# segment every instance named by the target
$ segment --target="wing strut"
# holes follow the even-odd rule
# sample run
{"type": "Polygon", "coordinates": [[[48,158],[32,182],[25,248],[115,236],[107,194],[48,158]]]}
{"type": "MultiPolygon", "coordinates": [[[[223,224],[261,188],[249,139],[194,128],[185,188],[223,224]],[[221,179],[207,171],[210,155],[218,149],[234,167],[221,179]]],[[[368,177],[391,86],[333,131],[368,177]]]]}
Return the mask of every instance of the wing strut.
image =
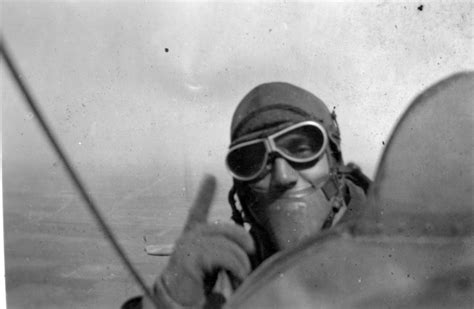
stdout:
{"type": "Polygon", "coordinates": [[[6,64],[25,99],[28,105],[31,109],[38,120],[41,127],[46,135],[49,142],[52,147],[64,164],[67,173],[72,180],[81,197],[96,220],[97,223],[121,260],[126,266],[138,284],[143,290],[146,296],[150,298],[158,309],[158,305],[152,293],[131,263],[125,252],[119,244],[116,239],[99,210],[92,199],[88,194],[78,174],[70,163],[68,158],[46,122],[44,117],[39,109],[37,104],[18,70],[12,58],[2,37],[0,37],[0,52],[5,60],[6,64]]]}

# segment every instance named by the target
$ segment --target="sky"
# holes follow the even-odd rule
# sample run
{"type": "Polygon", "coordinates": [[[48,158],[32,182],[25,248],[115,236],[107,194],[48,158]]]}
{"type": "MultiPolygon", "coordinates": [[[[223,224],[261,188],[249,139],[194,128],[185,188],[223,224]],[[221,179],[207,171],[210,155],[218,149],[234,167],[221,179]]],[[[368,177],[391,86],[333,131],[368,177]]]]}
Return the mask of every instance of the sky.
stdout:
{"type": "MultiPolygon", "coordinates": [[[[126,179],[134,191],[154,190],[194,192],[204,173],[216,174],[223,189],[230,185],[230,178],[225,168],[224,159],[229,141],[229,128],[233,110],[246,93],[259,84],[271,81],[289,82],[311,91],[337,112],[345,161],[357,162],[370,177],[374,176],[379,157],[395,123],[409,103],[419,92],[440,79],[455,72],[474,69],[472,7],[470,2],[319,2],[293,3],[282,1],[216,3],[212,2],[100,1],[3,1],[2,6],[2,34],[53,129],[77,168],[93,186],[103,184],[105,175],[115,175],[113,179],[126,179]]],[[[3,167],[4,175],[35,174],[40,178],[61,173],[60,164],[40,132],[34,119],[2,64],[1,70],[3,167]]]]}

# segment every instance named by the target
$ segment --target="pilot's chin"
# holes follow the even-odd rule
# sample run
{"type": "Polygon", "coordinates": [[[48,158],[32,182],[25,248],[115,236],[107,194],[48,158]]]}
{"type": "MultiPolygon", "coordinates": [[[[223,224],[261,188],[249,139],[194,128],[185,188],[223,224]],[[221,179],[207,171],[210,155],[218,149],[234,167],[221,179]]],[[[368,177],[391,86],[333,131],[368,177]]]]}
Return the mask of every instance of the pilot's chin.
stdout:
{"type": "Polygon", "coordinates": [[[330,206],[319,199],[314,195],[309,198],[299,199],[282,199],[274,202],[268,210],[268,230],[274,243],[274,247],[279,251],[293,247],[299,243],[304,239],[310,236],[321,232],[323,225],[331,210],[330,206]]]}

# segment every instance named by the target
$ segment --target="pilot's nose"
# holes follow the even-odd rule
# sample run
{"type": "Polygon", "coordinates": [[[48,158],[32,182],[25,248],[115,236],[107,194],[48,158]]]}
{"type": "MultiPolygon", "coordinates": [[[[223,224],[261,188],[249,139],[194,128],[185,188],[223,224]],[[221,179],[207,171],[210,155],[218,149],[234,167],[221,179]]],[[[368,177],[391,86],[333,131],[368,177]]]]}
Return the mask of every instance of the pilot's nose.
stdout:
{"type": "Polygon", "coordinates": [[[290,188],[296,185],[298,178],[298,172],[283,158],[276,158],[272,164],[271,181],[270,185],[273,190],[285,190],[290,188]]]}

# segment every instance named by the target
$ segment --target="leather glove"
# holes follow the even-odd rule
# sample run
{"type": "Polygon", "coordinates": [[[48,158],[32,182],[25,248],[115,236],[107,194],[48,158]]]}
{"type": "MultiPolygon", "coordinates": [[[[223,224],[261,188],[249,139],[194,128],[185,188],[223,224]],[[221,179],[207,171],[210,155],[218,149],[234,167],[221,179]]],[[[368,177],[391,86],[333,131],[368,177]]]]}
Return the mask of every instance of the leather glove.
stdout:
{"type": "Polygon", "coordinates": [[[177,241],[174,250],[166,267],[161,275],[161,285],[165,290],[167,295],[180,305],[193,307],[203,305],[206,299],[206,295],[210,293],[214,285],[219,271],[226,271],[233,282],[241,282],[251,272],[251,266],[248,254],[252,254],[255,250],[255,244],[249,233],[242,227],[232,224],[208,224],[207,220],[216,185],[214,177],[208,176],[204,181],[197,198],[189,213],[183,232],[177,241]]]}

